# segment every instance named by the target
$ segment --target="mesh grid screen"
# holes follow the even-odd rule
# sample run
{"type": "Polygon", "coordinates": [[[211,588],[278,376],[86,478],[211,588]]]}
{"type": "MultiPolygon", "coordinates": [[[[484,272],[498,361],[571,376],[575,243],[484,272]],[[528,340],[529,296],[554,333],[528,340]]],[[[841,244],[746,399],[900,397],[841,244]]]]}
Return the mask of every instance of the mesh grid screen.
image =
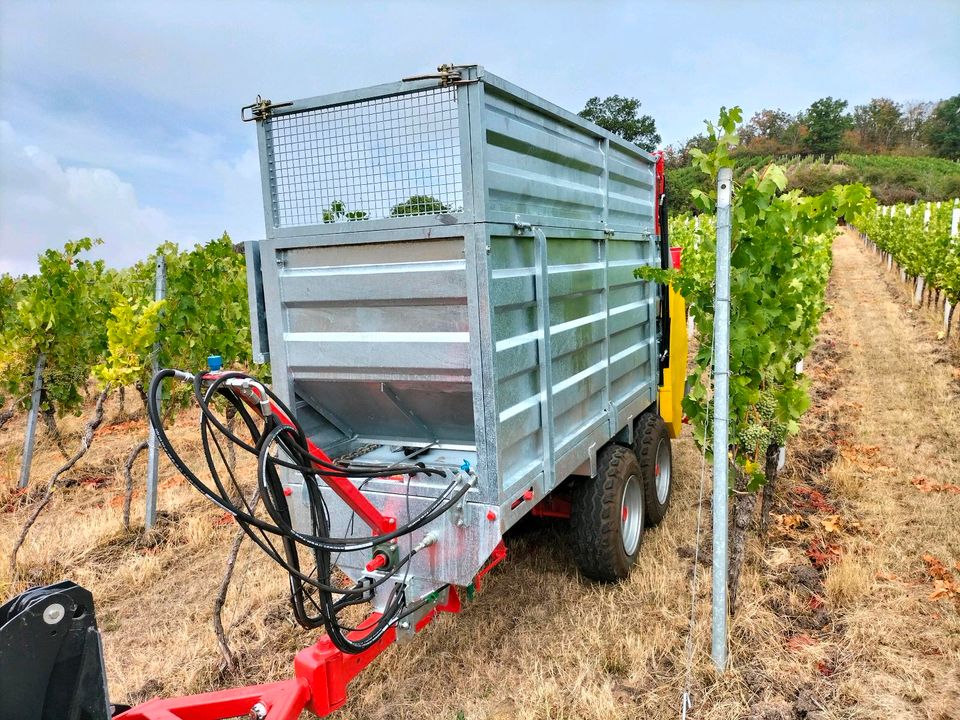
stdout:
{"type": "Polygon", "coordinates": [[[462,212],[463,200],[456,88],[439,88],[273,117],[267,123],[267,142],[273,154],[272,178],[275,222],[282,227],[369,220],[405,216],[462,212]]]}

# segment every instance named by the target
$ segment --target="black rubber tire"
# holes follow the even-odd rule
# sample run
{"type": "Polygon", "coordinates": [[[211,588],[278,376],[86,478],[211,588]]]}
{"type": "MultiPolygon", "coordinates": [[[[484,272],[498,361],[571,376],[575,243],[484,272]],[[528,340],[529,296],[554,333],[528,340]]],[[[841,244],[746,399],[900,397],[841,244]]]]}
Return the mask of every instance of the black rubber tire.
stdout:
{"type": "Polygon", "coordinates": [[[658,525],[666,515],[672,494],[672,449],[667,426],[656,411],[643,413],[635,422],[633,448],[639,463],[643,479],[646,526],[651,527],[658,525]],[[661,443],[666,444],[666,451],[670,459],[670,480],[664,500],[660,501],[657,491],[657,455],[661,443]]]}
{"type": "Polygon", "coordinates": [[[622,537],[621,506],[627,481],[632,476],[640,477],[640,468],[632,449],[611,443],[597,455],[597,473],[595,477],[582,479],[573,483],[571,529],[573,552],[581,573],[589,579],[605,582],[614,582],[626,578],[636,561],[642,542],[642,534],[633,555],[626,554],[622,537]]]}

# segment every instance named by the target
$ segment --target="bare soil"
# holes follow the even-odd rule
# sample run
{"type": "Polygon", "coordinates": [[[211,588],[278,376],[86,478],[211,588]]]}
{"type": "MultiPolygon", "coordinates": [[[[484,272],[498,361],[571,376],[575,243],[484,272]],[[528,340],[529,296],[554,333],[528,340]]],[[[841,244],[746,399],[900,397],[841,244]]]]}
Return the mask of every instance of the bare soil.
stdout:
{"type": "MultiPolygon", "coordinates": [[[[806,363],[814,403],[788,453],[788,469],[779,484],[769,538],[750,537],[737,617],[731,623],[731,669],[719,676],[709,662],[709,527],[704,527],[693,639],[692,718],[808,719],[917,718],[944,720],[960,716],[960,600],[948,590],[960,573],[960,468],[960,376],[957,346],[937,339],[937,313],[911,309],[909,291],[847,232],[839,236],[821,339],[806,363]]],[[[483,591],[458,616],[442,616],[411,642],[390,648],[355,681],[340,719],[677,718],[684,686],[701,456],[687,437],[674,444],[675,490],[671,512],[659,528],[646,532],[639,566],[628,581],[612,587],[584,582],[574,569],[562,522],[534,524],[508,538],[509,558],[486,581],[483,591]]],[[[13,418],[0,431],[0,597],[36,584],[71,578],[94,591],[113,699],[129,702],[288,677],[295,652],[315,638],[295,625],[286,603],[287,585],[283,573],[248,545],[242,548],[223,620],[240,669],[223,672],[210,617],[235,528],[164,465],[161,474],[161,525],[150,534],[122,529],[123,459],[144,434],[142,417],[118,417],[115,398],[88,454],[68,476],[27,540],[14,579],[4,561],[35,496],[15,491],[25,418],[13,418]]],[[[60,453],[41,431],[31,487],[40,488],[60,462],[60,453]]],[[[197,451],[193,413],[178,418],[172,437],[197,451]]],[[[133,523],[142,524],[144,455],[139,458],[133,523]]],[[[75,446],[84,418],[68,418],[61,423],[68,446],[75,446]]]]}

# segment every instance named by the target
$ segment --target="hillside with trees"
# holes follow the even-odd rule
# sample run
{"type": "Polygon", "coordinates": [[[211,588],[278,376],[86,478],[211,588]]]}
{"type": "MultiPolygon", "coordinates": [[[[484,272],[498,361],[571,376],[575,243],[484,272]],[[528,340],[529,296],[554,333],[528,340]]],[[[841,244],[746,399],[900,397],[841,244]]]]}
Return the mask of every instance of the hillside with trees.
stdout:
{"type": "MultiPolygon", "coordinates": [[[[879,201],[886,204],[947,200],[960,196],[960,94],[944,100],[900,102],[882,96],[852,107],[846,100],[829,96],[817,100],[804,110],[792,113],[776,108],[761,109],[742,127],[736,152],[740,174],[776,161],[785,168],[790,188],[800,188],[809,194],[819,194],[835,184],[860,182],[869,186],[879,201]]],[[[657,146],[660,138],[653,117],[640,114],[640,100],[616,95],[604,99],[590,98],[580,115],[648,150],[657,146]]],[[[700,133],[681,143],[666,146],[665,153],[671,197],[671,212],[693,212],[689,190],[698,188],[709,191],[705,178],[691,164],[691,150],[712,151],[711,139],[700,133]]]]}

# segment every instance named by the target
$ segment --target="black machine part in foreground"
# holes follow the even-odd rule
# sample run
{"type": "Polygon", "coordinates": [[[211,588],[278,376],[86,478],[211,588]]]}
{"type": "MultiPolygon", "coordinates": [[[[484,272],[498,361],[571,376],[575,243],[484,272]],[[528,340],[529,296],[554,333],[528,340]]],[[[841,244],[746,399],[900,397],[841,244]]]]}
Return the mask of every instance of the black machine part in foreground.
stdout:
{"type": "Polygon", "coordinates": [[[101,641],[96,622],[92,594],[69,580],[50,585],[31,589],[13,598],[0,608],[0,720],[106,720],[122,708],[111,708],[108,698],[101,641]]]}

